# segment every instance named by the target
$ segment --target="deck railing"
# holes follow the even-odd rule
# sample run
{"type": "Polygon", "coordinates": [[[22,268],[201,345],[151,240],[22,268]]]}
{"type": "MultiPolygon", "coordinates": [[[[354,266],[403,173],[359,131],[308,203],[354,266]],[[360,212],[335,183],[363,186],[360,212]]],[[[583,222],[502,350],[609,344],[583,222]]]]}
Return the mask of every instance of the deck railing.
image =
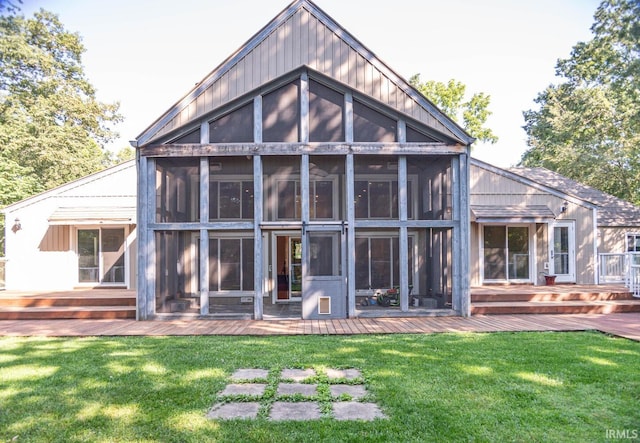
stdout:
{"type": "Polygon", "coordinates": [[[599,256],[599,283],[603,284],[612,283],[624,283],[626,279],[626,253],[601,253],[599,256]]]}
{"type": "Polygon", "coordinates": [[[640,298],[640,253],[628,253],[627,262],[628,266],[626,282],[626,286],[630,289],[634,297],[640,298]]]}
{"type": "Polygon", "coordinates": [[[623,283],[628,287],[635,297],[640,297],[640,252],[629,252],[627,253],[603,253],[599,254],[599,271],[598,280],[600,284],[613,283],[623,283]]]}
{"type": "Polygon", "coordinates": [[[5,283],[5,271],[6,259],[2,257],[0,257],[0,290],[4,290],[6,286],[5,283]]]}

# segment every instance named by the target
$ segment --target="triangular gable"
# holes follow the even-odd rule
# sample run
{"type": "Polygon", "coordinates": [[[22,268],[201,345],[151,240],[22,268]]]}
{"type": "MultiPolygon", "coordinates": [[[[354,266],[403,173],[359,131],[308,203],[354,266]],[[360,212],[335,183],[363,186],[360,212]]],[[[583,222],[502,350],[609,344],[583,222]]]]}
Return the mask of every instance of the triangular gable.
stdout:
{"type": "MultiPolygon", "coordinates": [[[[136,164],[135,160],[129,160],[119,164],[75,180],[51,189],[6,206],[0,210],[0,212],[6,213],[19,210],[47,199],[68,195],[74,196],[83,195],[87,193],[78,192],[79,189],[95,186],[104,190],[103,196],[109,196],[128,197],[135,196],[137,192],[135,181],[136,173],[136,164]],[[130,182],[131,188],[126,190],[126,193],[120,192],[119,187],[129,187],[124,179],[131,178],[130,182]],[[100,184],[107,181],[107,185],[100,184]],[[109,183],[116,183],[116,186],[109,183]]],[[[90,196],[97,197],[102,196],[94,193],[90,196]]]]}
{"type": "Polygon", "coordinates": [[[289,72],[303,66],[308,66],[403,113],[464,144],[470,144],[474,139],[399,76],[349,33],[309,0],[296,0],[235,53],[213,71],[191,91],[141,134],[137,137],[137,145],[142,146],[170,132],[183,126],[289,72]]]}
{"type": "MultiPolygon", "coordinates": [[[[519,175],[506,169],[501,168],[479,160],[475,158],[470,158],[470,164],[471,168],[476,168],[485,170],[496,175],[522,184],[523,185],[530,187],[566,200],[578,205],[592,209],[597,209],[597,205],[590,202],[577,196],[575,196],[549,186],[545,183],[534,180],[522,175],[519,175]]],[[[474,195],[474,184],[472,181],[471,186],[471,194],[474,195]]]]}

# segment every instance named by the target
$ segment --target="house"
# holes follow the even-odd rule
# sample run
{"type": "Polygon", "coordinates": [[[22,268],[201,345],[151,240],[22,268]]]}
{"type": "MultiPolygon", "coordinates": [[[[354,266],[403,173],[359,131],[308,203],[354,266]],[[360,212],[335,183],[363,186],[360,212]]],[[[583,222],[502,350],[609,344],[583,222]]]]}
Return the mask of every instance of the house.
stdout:
{"type": "Polygon", "coordinates": [[[68,290],[79,287],[112,287],[135,288],[136,262],[136,163],[131,160],[5,207],[1,210],[5,215],[6,290],[68,290]]]}
{"type": "Polygon", "coordinates": [[[499,168],[469,157],[471,137],[311,1],[296,0],[147,128],[135,140],[136,159],[3,208],[6,222],[7,289],[67,290],[79,286],[137,288],[137,318],[301,318],[310,319],[376,316],[469,315],[471,286],[494,284],[545,284],[546,276],[560,283],[593,284],[623,282],[631,253],[640,252],[640,208],[542,168],[499,168]]]}
{"type": "Polygon", "coordinates": [[[626,253],[640,252],[640,208],[630,203],[562,176],[544,168],[528,168],[522,167],[502,169],[472,158],[471,163],[471,285],[495,283],[521,283],[544,284],[544,276],[553,276],[556,282],[583,284],[617,283],[624,282],[626,253]]]}
{"type": "Polygon", "coordinates": [[[135,143],[138,165],[138,319],[183,313],[236,318],[343,318],[361,315],[389,315],[390,310],[375,304],[377,293],[388,293],[396,313],[425,312],[430,308],[461,315],[469,315],[469,249],[462,246],[469,243],[469,147],[473,139],[340,25],[309,0],[296,0],[138,136],[135,143]]]}

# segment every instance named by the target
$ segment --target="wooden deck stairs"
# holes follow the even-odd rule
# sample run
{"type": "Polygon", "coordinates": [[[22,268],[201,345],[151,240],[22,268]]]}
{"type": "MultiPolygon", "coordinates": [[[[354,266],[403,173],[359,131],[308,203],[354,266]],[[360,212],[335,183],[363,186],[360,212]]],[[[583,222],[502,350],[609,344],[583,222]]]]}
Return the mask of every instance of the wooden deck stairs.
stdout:
{"type": "Polygon", "coordinates": [[[629,290],[623,286],[599,285],[582,286],[576,285],[544,286],[512,285],[504,286],[484,286],[480,288],[472,288],[471,295],[471,315],[529,314],[600,314],[640,312],[640,299],[634,298],[629,290]]]}
{"type": "Polygon", "coordinates": [[[65,319],[135,319],[136,309],[136,294],[134,290],[111,289],[80,289],[72,291],[56,292],[28,292],[0,291],[0,320],[42,320],[65,319]]]}

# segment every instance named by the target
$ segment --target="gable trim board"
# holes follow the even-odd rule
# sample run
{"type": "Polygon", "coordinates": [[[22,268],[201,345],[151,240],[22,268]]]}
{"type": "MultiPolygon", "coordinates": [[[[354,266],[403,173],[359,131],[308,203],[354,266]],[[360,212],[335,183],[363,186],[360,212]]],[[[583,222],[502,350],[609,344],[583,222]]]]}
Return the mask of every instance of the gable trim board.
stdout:
{"type": "MultiPolygon", "coordinates": [[[[211,111],[241,96],[246,93],[274,80],[277,76],[270,76],[216,105],[212,103],[207,110],[202,102],[199,107],[197,102],[209,88],[217,82],[235,66],[266,40],[269,36],[283,27],[287,21],[300,11],[305,10],[335,35],[358,55],[368,62],[378,73],[390,81],[408,99],[414,102],[433,119],[433,124],[428,125],[465,145],[471,144],[474,140],[458,125],[440,111],[429,101],[378,58],[369,50],[313,3],[307,0],[296,0],[287,8],[213,71],[191,91],[137,137],[132,143],[135,147],[142,146],[173,130],[205,116],[211,111]],[[186,111],[188,115],[185,120],[178,123],[167,129],[166,126],[186,111]]],[[[348,86],[367,95],[366,91],[353,82],[347,81],[348,86]]],[[[307,64],[301,61],[298,65],[294,65],[279,74],[284,74],[307,64]]],[[[400,112],[404,112],[396,106],[383,100],[382,102],[400,112]]],[[[415,115],[407,114],[415,118],[415,115]]]]}

